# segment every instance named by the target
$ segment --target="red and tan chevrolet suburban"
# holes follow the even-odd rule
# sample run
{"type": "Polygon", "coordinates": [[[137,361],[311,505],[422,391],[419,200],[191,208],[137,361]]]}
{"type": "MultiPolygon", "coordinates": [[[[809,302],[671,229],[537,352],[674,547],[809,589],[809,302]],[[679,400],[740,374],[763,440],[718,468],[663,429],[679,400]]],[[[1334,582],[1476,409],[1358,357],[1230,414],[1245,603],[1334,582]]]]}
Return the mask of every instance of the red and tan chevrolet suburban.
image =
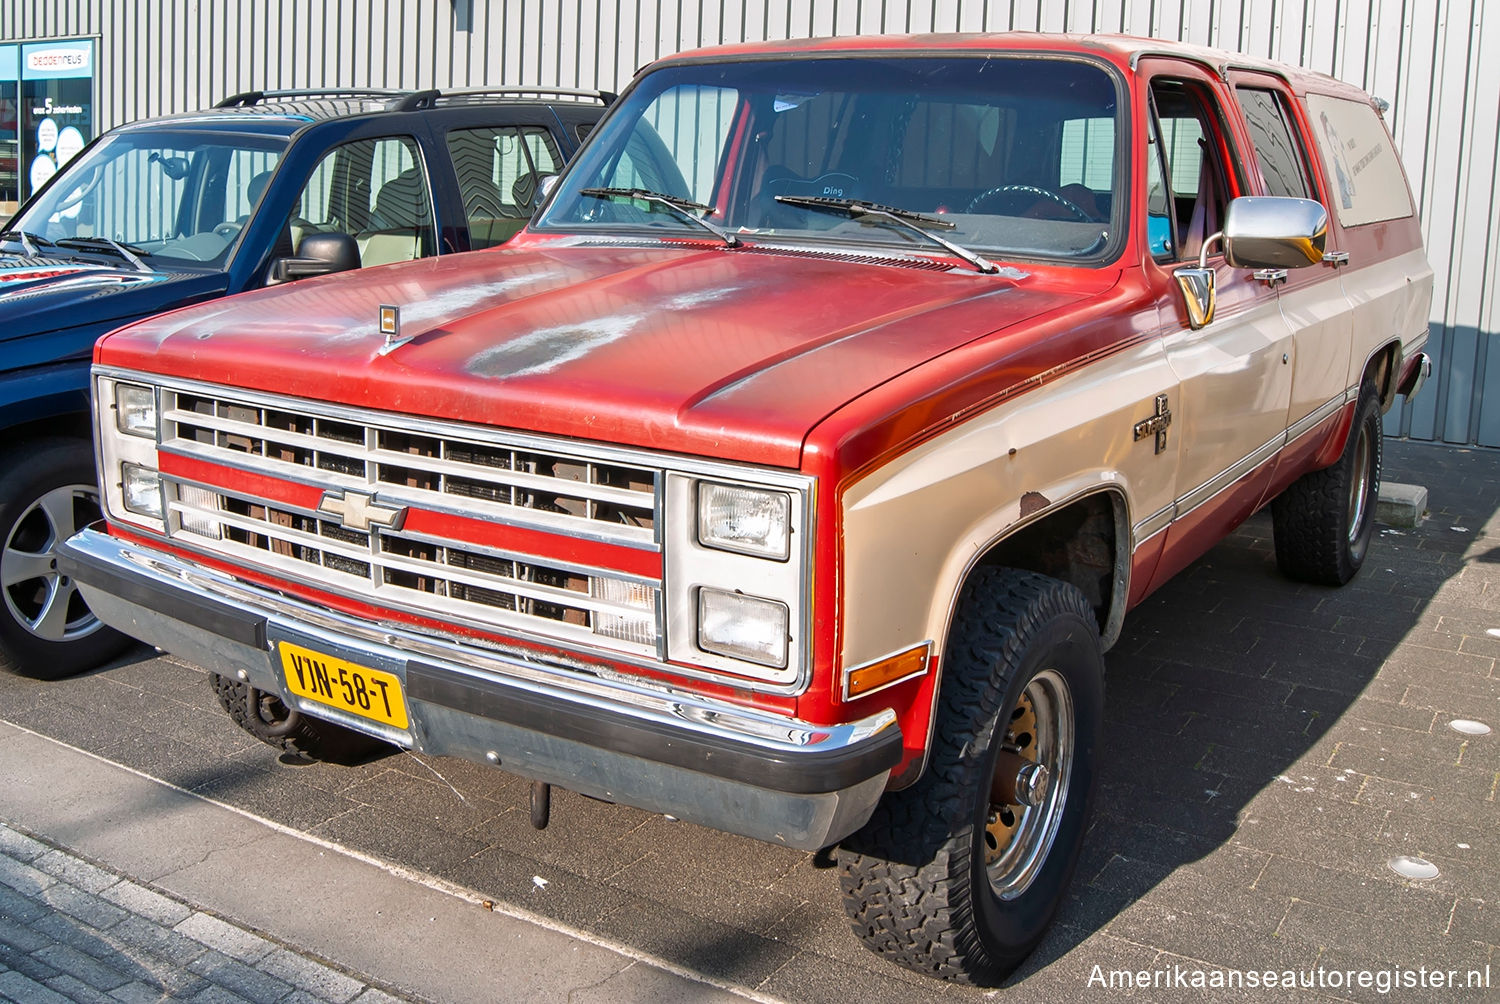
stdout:
{"type": "Polygon", "coordinates": [[[102,620],[207,668],[232,719],[269,744],[335,758],[371,740],[490,763],[533,779],[543,817],[548,783],[797,848],[837,847],[842,887],[855,933],[894,962],[954,980],[997,981],[1042,937],[1077,860],[1099,757],[1105,658],[1131,608],[1261,507],[1272,507],[1278,565],[1294,578],[1337,586],[1357,573],[1369,547],[1380,470],[1382,413],[1423,381],[1431,278],[1408,185],[1377,103],[1336,79],[1222,52],[1123,37],[1012,34],[823,39],[683,53],[648,66],[602,122],[525,231],[504,247],[310,280],[179,311],[121,329],[98,342],[93,373],[105,524],[72,538],[61,560],[102,620]]]}

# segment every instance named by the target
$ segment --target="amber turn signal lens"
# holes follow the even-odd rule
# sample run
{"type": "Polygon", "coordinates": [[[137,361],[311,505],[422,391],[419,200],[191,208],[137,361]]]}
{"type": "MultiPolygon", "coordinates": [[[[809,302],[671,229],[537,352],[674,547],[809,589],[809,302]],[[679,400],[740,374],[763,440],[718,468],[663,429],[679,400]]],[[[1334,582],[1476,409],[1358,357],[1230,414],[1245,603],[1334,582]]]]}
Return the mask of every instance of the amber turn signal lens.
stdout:
{"type": "Polygon", "coordinates": [[[895,682],[923,674],[927,669],[930,645],[925,643],[915,648],[847,672],[845,692],[846,699],[853,699],[895,682]]]}

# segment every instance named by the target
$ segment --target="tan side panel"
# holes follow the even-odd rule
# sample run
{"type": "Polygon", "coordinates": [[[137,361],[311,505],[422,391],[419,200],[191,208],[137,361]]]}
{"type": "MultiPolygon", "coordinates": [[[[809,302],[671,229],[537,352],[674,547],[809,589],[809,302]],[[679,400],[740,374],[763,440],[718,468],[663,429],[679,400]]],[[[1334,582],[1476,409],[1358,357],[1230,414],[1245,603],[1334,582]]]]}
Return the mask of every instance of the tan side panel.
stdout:
{"type": "Polygon", "coordinates": [[[1291,402],[1286,424],[1291,427],[1336,397],[1341,397],[1347,388],[1353,335],[1351,310],[1340,279],[1329,265],[1313,265],[1310,270],[1318,270],[1312,281],[1296,281],[1281,288],[1277,297],[1281,312],[1294,334],[1295,344],[1291,402]]]}
{"type": "Polygon", "coordinates": [[[1026,511],[1109,485],[1119,486],[1131,503],[1130,519],[1138,522],[1172,503],[1178,454],[1175,425],[1169,432],[1166,452],[1156,455],[1154,437],[1135,442],[1133,425],[1153,414],[1156,394],[1176,395],[1176,384],[1158,342],[1153,339],[1030,392],[918,447],[853,485],[844,495],[844,666],[857,665],[927,639],[944,640],[951,604],[966,570],[991,544],[1020,521],[1024,498],[1026,511]]]}
{"type": "Polygon", "coordinates": [[[1276,301],[1276,294],[1242,270],[1219,269],[1221,311],[1213,323],[1197,331],[1182,330],[1165,337],[1165,351],[1182,386],[1174,406],[1183,454],[1179,467],[1178,495],[1210,482],[1232,464],[1249,455],[1286,430],[1292,380],[1291,357],[1294,350],[1292,335],[1276,301]],[[1237,310],[1224,309],[1231,296],[1238,298],[1237,310]]]}
{"type": "Polygon", "coordinates": [[[1407,355],[1421,347],[1428,324],[1433,282],[1433,272],[1422,250],[1418,248],[1397,257],[1368,265],[1355,261],[1340,276],[1345,294],[1353,306],[1354,346],[1348,373],[1348,386],[1357,386],[1369,354],[1394,336],[1402,338],[1407,355]]]}

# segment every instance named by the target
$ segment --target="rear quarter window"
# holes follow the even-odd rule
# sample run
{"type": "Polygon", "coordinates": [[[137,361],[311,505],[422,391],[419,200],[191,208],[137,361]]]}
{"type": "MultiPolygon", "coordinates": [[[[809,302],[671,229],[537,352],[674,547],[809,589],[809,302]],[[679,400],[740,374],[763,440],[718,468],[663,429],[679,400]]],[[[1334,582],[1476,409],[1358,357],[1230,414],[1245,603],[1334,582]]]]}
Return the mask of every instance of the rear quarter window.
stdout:
{"type": "Polygon", "coordinates": [[[1310,93],[1306,99],[1312,130],[1329,182],[1329,200],[1342,226],[1348,227],[1408,217],[1414,214],[1403,171],[1389,134],[1375,109],[1367,103],[1310,93]]]}

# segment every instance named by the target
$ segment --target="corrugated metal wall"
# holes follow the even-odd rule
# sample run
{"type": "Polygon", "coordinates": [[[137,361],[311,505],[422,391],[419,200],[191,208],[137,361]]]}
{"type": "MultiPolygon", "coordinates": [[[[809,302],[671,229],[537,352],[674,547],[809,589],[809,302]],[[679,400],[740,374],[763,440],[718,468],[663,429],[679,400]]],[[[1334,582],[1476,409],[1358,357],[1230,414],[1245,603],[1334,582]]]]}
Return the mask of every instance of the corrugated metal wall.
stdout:
{"type": "Polygon", "coordinates": [[[1435,378],[1413,406],[1389,417],[1387,431],[1427,439],[1500,447],[1500,351],[1489,351],[1500,330],[1500,285],[1487,280],[1500,263],[1500,206],[1496,182],[1500,113],[1500,7],[1491,0],[863,0],[720,0],[698,3],[615,0],[0,0],[0,40],[99,35],[101,128],[143,116],[200,107],[236,90],[333,84],[401,87],[518,83],[620,88],[645,61],[682,48],[742,40],[856,33],[1003,30],[1114,32],[1182,39],[1292,62],[1341,77],[1393,102],[1391,122],[1419,203],[1437,277],[1432,319],[1435,378]]]}

